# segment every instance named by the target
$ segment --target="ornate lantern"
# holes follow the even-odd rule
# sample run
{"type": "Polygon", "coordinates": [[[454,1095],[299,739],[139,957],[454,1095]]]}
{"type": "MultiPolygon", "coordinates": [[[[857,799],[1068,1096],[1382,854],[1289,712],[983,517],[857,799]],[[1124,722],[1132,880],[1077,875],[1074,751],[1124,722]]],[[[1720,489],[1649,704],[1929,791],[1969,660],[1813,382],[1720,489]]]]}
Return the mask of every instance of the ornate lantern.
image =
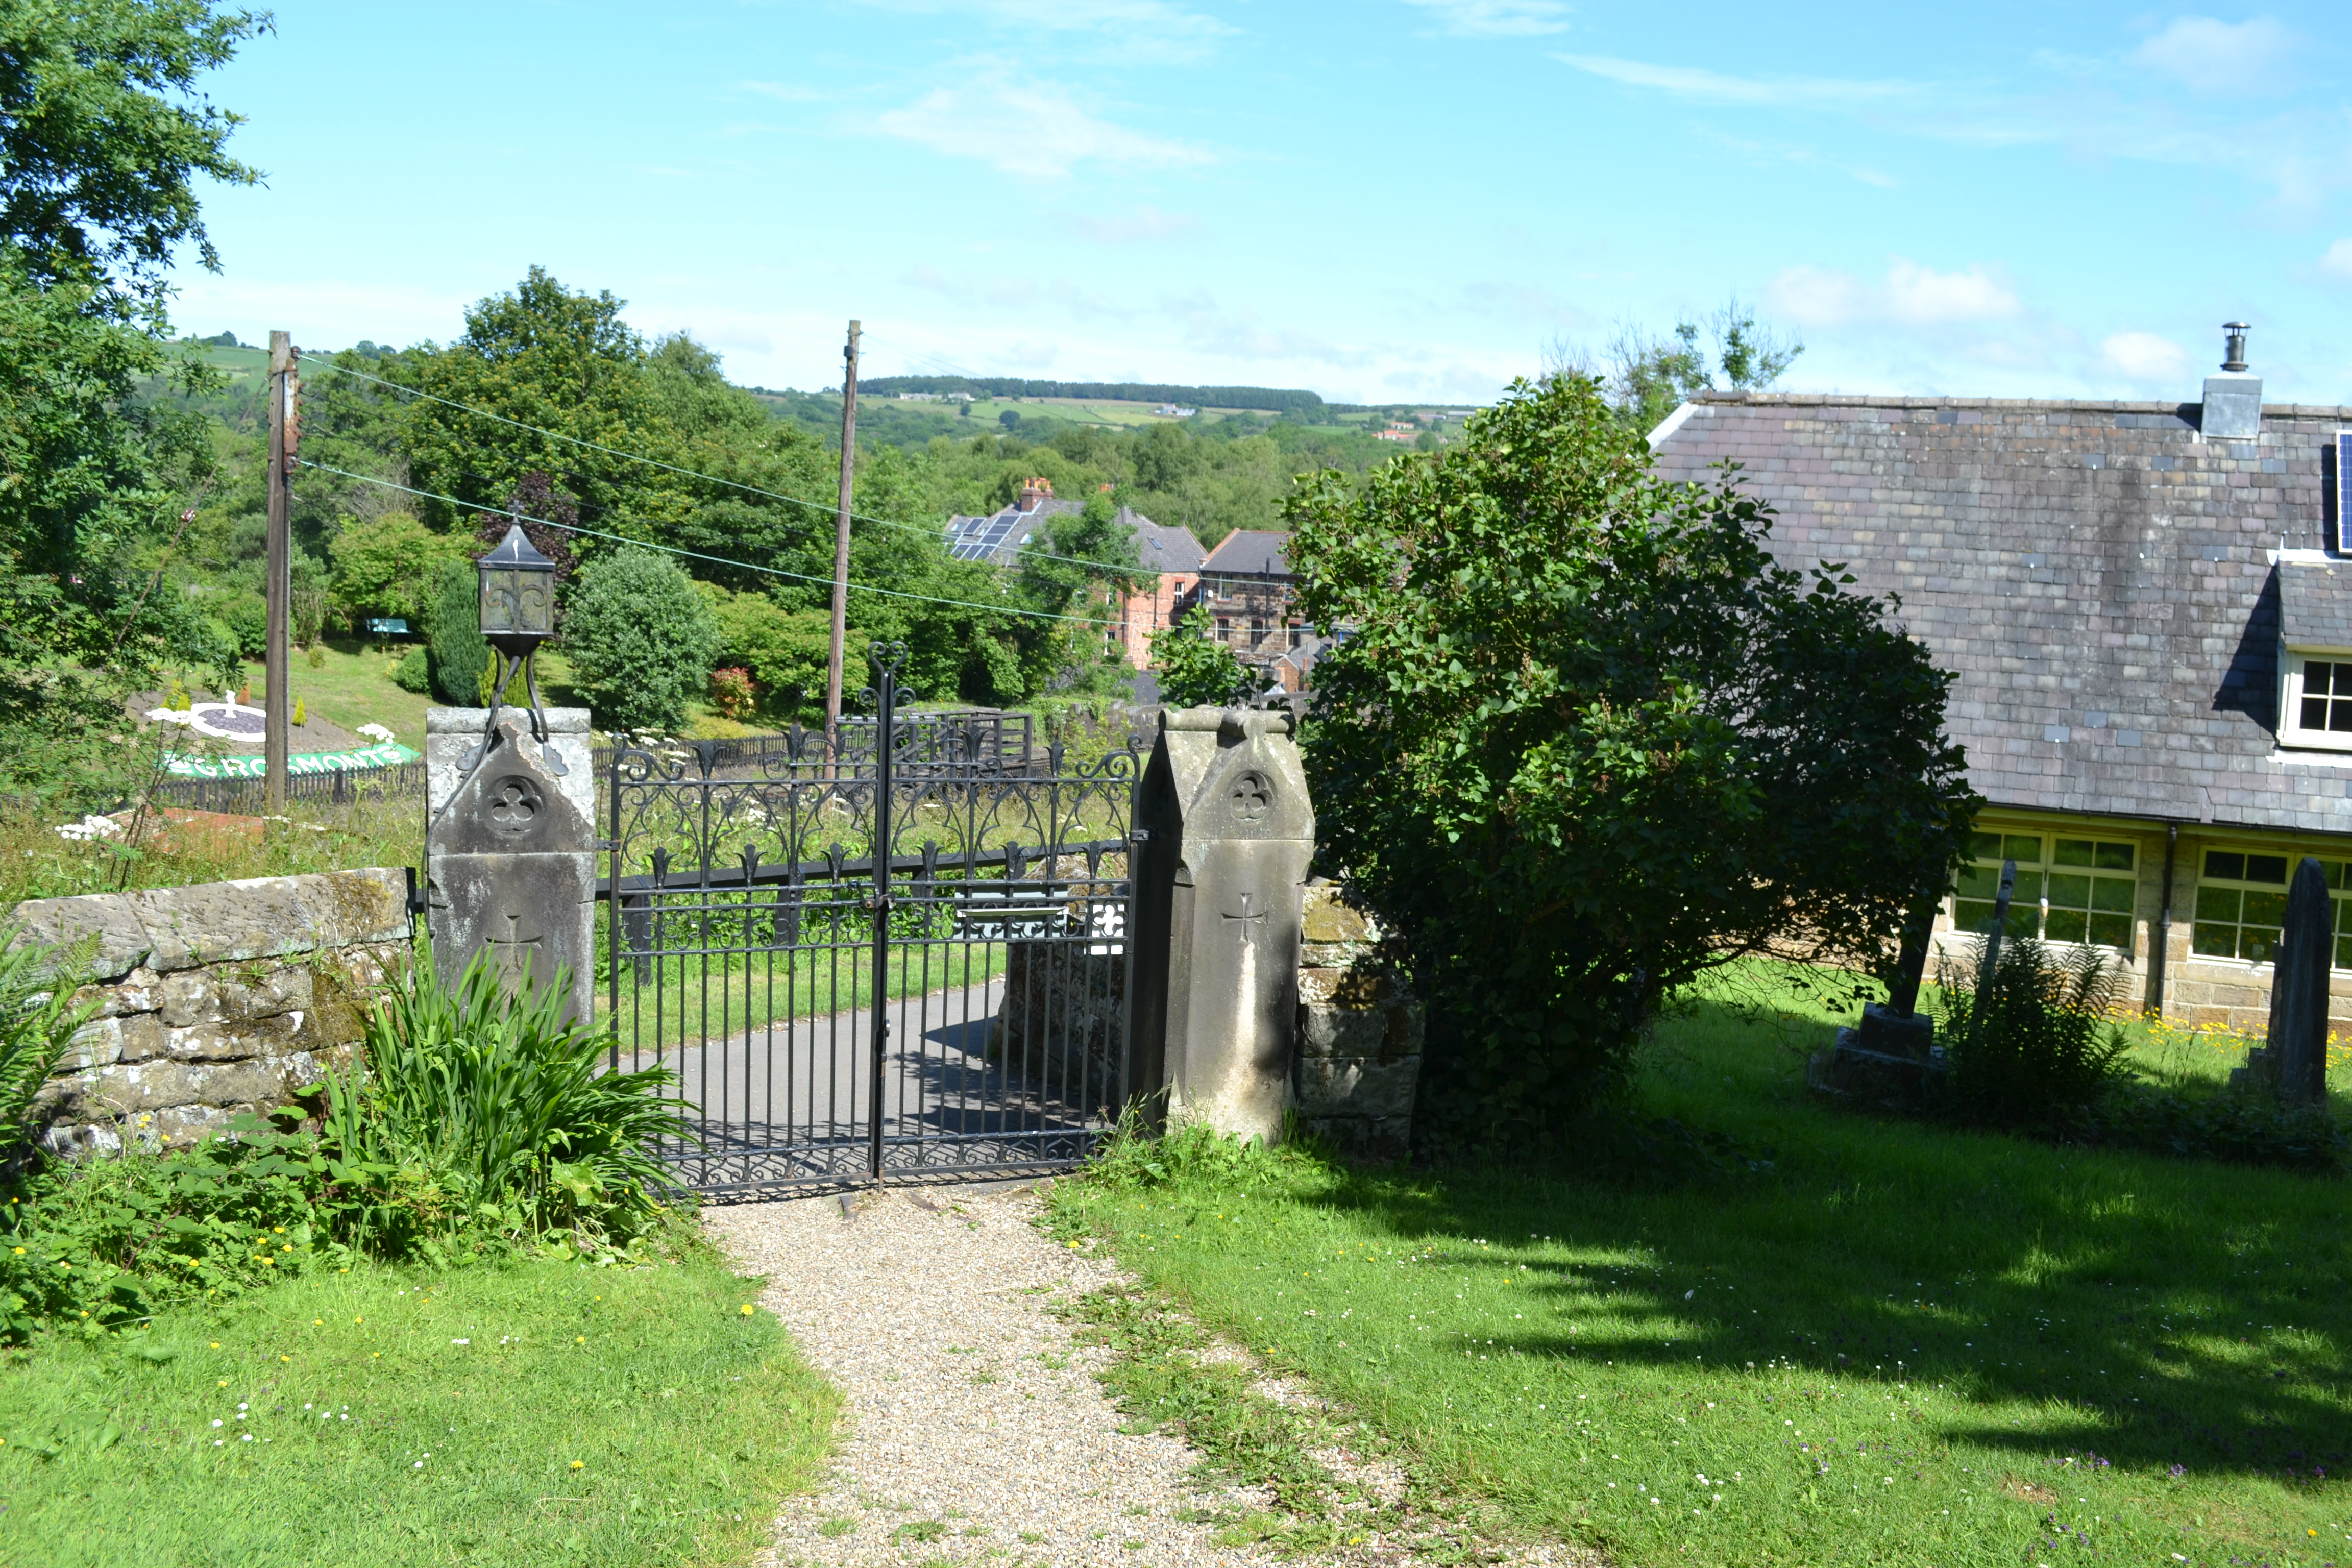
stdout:
{"type": "Polygon", "coordinates": [[[497,720],[507,689],[519,669],[523,674],[530,700],[533,732],[548,763],[559,775],[568,771],[553,747],[535,679],[532,657],[537,647],[552,636],[555,564],[527,538],[518,510],[502,542],[478,561],[480,631],[501,662],[488,704],[483,740],[468,755],[466,766],[477,764],[495,740],[497,720]]]}

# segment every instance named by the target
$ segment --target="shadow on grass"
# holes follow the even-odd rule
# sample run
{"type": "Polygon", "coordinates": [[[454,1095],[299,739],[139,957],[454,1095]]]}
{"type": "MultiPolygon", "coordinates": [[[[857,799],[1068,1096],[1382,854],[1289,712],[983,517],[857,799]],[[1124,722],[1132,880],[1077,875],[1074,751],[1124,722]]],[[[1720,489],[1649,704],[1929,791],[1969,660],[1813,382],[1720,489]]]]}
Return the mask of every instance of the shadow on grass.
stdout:
{"type": "Polygon", "coordinates": [[[1772,1173],[1657,1186],[1491,1166],[1410,1174],[1340,1172],[1318,1201],[1434,1247],[1436,1260],[1471,1279],[1527,1266],[1559,1329],[1496,1339],[1496,1349],[1532,1357],[1669,1365],[1681,1374],[1780,1363],[1834,1377],[1939,1384],[1966,1391],[1985,1421],[1944,1436],[2039,1458],[2057,1447],[2137,1467],[2333,1476],[2352,1458],[2352,1268],[2347,1268],[2352,1185],[2339,1179],[2038,1144],[2022,1139],[1872,1118],[1809,1100],[1801,1086],[1801,1053],[1827,1037],[1819,1023],[1759,1032],[1754,1010],[1710,1000],[1667,1025],[1643,1107],[1774,1152],[1772,1173]]]}

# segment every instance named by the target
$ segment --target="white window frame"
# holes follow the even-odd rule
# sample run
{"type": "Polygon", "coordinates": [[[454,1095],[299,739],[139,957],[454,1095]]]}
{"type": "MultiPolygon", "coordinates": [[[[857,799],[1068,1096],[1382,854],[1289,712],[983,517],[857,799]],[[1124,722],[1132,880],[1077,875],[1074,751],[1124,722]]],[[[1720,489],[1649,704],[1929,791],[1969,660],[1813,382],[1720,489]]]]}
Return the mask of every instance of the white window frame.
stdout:
{"type": "Polygon", "coordinates": [[[2300,722],[2305,668],[2307,662],[2352,663],[2352,648],[2294,647],[2282,650],[2282,675],[2278,737],[2281,747],[2352,752],[2352,731],[2313,731],[2303,728],[2300,722]]]}

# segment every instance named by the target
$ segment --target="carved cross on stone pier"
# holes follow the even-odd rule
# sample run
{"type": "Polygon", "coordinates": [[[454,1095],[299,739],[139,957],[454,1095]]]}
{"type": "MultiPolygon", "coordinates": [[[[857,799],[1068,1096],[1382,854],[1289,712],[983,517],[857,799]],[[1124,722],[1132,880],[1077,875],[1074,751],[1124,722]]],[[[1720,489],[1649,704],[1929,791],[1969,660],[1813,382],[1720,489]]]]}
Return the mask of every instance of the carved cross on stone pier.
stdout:
{"type": "Polygon", "coordinates": [[[1232,923],[1237,938],[1237,945],[1243,948],[1251,946],[1257,932],[1255,928],[1263,923],[1267,917],[1263,911],[1254,913],[1251,910],[1252,895],[1244,892],[1241,899],[1242,909],[1240,914],[1220,913],[1221,921],[1232,923]]]}
{"type": "Polygon", "coordinates": [[[510,993],[520,984],[542,942],[542,936],[536,933],[527,938],[520,934],[520,915],[508,910],[500,915],[509,924],[509,932],[505,938],[492,937],[487,939],[486,945],[491,949],[503,982],[510,993]]]}

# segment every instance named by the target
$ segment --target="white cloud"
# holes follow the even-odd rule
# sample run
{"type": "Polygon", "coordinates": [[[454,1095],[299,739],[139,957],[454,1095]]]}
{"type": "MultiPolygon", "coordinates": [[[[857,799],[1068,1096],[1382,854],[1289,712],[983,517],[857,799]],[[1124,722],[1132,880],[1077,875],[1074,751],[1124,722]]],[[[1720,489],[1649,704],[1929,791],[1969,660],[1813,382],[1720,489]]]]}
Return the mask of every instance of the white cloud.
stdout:
{"type": "Polygon", "coordinates": [[[1187,213],[1164,213],[1146,203],[1125,214],[1072,214],[1067,219],[1072,228],[1089,238],[1110,244],[1148,243],[1175,238],[1197,232],[1202,226],[1198,215],[1187,213]]]}
{"type": "Polygon", "coordinates": [[[1558,0],[1402,0],[1406,4],[1434,14],[1445,32],[1465,37],[1509,37],[1542,36],[1567,31],[1569,7],[1558,0]]]}
{"type": "Polygon", "coordinates": [[[2352,238],[2340,238],[2332,243],[2318,263],[2318,269],[2323,275],[2338,281],[2352,282],[2352,238]]]}
{"type": "Polygon", "coordinates": [[[2107,367],[2133,380],[2179,383],[2188,377],[2188,353],[2179,344],[2156,334],[2141,331],[2124,331],[2108,336],[2102,344],[2102,357],[2107,367]]]}
{"type": "Polygon", "coordinates": [[[2290,60],[2296,41],[2294,34],[2273,18],[2259,17],[2233,25],[2207,17],[2191,16],[2179,18],[2132,51],[2131,58],[2140,65],[2178,80],[2196,92],[2256,91],[2271,85],[2277,71],[2290,60]]]}
{"type": "Polygon", "coordinates": [[[1797,106],[1849,108],[1915,99],[1924,90],[1920,84],[1896,79],[1873,80],[1801,77],[1739,77],[1701,68],[1655,65],[1613,58],[1560,53],[1553,57],[1574,68],[1626,85],[1655,89],[1692,100],[1739,106],[1797,106]]]}
{"type": "Polygon", "coordinates": [[[1200,147],[1140,132],[1096,118],[1077,106],[1070,90],[1046,82],[1018,85],[992,84],[937,89],[908,106],[878,115],[873,124],[885,133],[952,154],[982,160],[1009,174],[1032,178],[1062,178],[1082,161],[1125,168],[1192,166],[1214,162],[1214,154],[1200,147]]]}
{"type": "Polygon", "coordinates": [[[1949,325],[2012,318],[2022,310],[2015,293],[1980,267],[1943,273],[1897,258],[1882,281],[1872,284],[1845,272],[1808,267],[1788,268],[1768,285],[1766,298],[1771,310],[1802,327],[1825,327],[1856,323],[1889,323],[1912,326],[1949,325]]]}

